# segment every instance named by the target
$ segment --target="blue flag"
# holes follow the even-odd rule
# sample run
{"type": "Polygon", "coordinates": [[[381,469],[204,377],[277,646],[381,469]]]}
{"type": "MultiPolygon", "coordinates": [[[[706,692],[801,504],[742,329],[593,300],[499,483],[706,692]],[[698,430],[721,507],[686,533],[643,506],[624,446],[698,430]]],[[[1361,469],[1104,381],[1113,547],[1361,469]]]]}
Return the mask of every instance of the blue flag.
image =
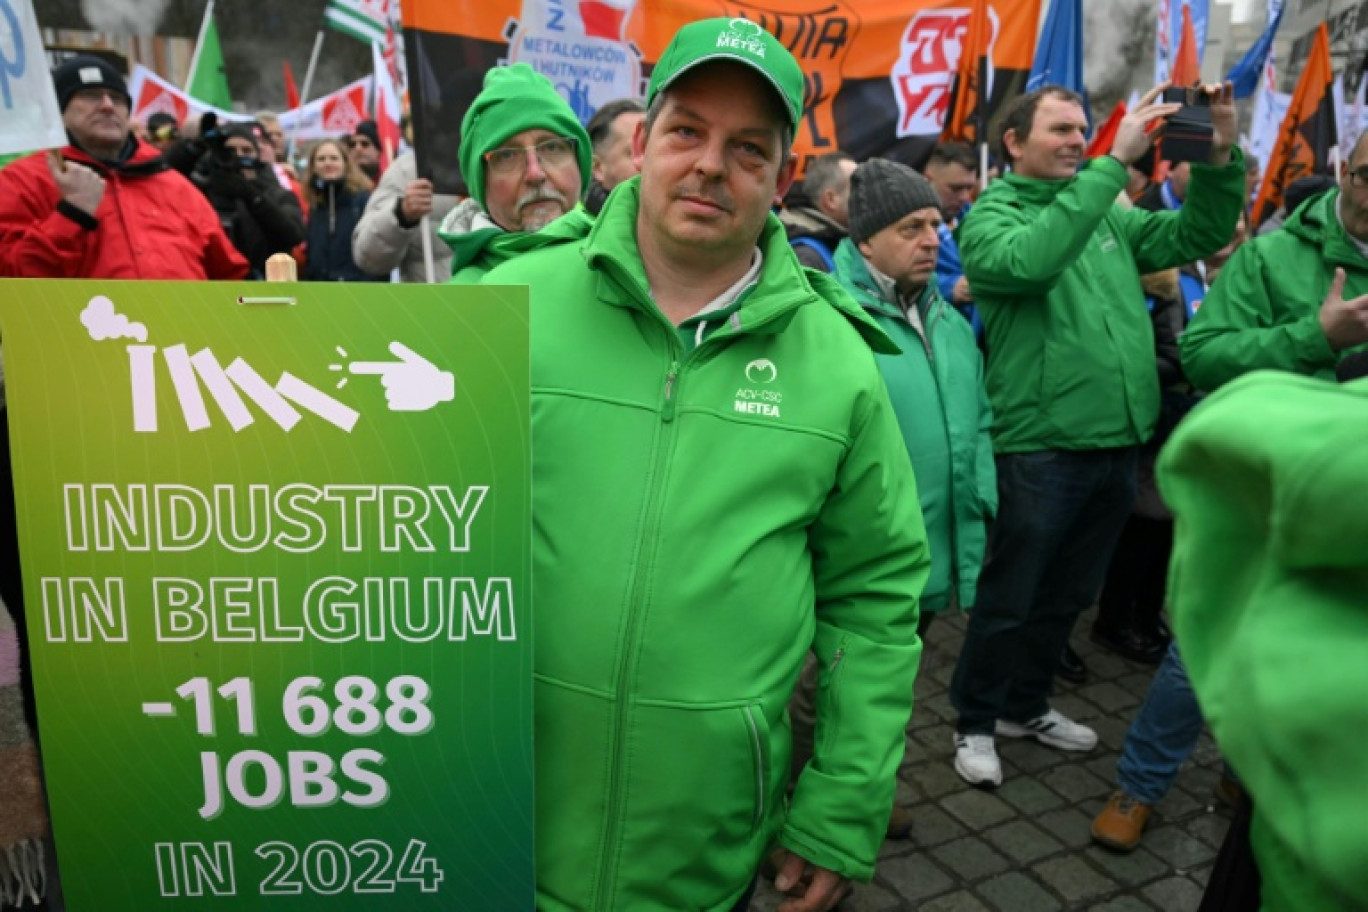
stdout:
{"type": "Polygon", "coordinates": [[[1028,92],[1046,85],[1060,85],[1078,93],[1085,98],[1085,113],[1087,113],[1086,93],[1083,80],[1082,23],[1081,0],[1053,0],[1049,6],[1046,20],[1040,36],[1026,86],[1028,92]]]}
{"type": "Polygon", "coordinates": [[[1280,5],[1263,32],[1242,58],[1227,75],[1226,79],[1233,83],[1234,98],[1239,99],[1249,97],[1257,90],[1266,63],[1272,48],[1275,34],[1280,24],[1285,6],[1280,5]]]}

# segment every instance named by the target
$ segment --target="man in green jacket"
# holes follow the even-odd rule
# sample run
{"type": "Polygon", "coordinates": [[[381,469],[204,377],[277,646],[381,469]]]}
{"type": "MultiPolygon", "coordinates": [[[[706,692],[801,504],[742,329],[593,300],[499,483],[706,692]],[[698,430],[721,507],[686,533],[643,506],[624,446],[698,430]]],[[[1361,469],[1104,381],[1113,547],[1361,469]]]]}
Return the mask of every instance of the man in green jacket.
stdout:
{"type": "Polygon", "coordinates": [[[1098,595],[1112,550],[1135,498],[1137,448],[1153,431],[1160,406],[1153,337],[1139,275],[1202,258],[1227,243],[1242,208],[1244,170],[1239,152],[1232,149],[1236,127],[1229,86],[1209,88],[1214,134],[1208,163],[1194,163],[1187,203],[1180,211],[1154,213],[1115,205],[1128,177],[1126,167],[1150,148],[1154,138],[1145,128],[1178,111],[1178,105],[1155,102],[1162,87],[1153,88],[1123,121],[1110,154],[1082,166],[1087,122],[1079,96],[1055,85],[1020,96],[1004,115],[1000,145],[1013,171],[984,191],[959,230],[960,253],[986,329],[988,360],[986,383],[993,409],[999,500],[977,601],[952,681],[951,697],[958,714],[955,769],[970,784],[996,787],[1003,778],[993,736],[1030,737],[1060,750],[1091,750],[1097,733],[1049,708],[1052,678],[1076,618],[1098,595]]]}
{"type": "Polygon", "coordinates": [[[793,181],[791,141],[802,110],[804,77],[795,59],[773,36],[746,19],[691,22],[676,35],[651,74],[647,117],[632,141],[643,171],[612,192],[587,239],[530,252],[489,273],[485,284],[531,286],[534,462],[537,904],[541,912],[726,912],[746,909],[761,857],[776,839],[786,849],[776,880],[787,912],[831,909],[847,890],[847,879],[870,879],[890,810],[918,660],[917,601],[930,565],[911,466],[871,348],[893,352],[889,339],[828,276],[802,271],[770,206],[793,181]],[[790,743],[786,705],[809,648],[822,662],[816,751],[786,807],[790,743]]]}
{"type": "Polygon", "coordinates": [[[584,237],[592,221],[579,202],[591,176],[592,149],[587,133],[549,80],[524,63],[489,70],[482,89],[463,118],[458,161],[472,196],[447,213],[438,233],[453,251],[452,284],[473,284],[494,267],[508,259],[549,243],[584,237]]]}
{"type": "Polygon", "coordinates": [[[1341,187],[1308,201],[1288,217],[1280,230],[1261,236],[1241,247],[1228,261],[1180,341],[1183,370],[1198,388],[1213,390],[1244,373],[1258,369],[1275,369],[1333,380],[1337,361],[1368,343],[1368,135],[1359,138],[1341,176],[1341,187]]]}
{"type": "Polygon", "coordinates": [[[913,467],[932,556],[931,572],[922,596],[919,635],[923,635],[937,612],[948,607],[973,607],[986,539],[986,524],[996,511],[997,491],[991,436],[992,414],[983,385],[983,362],[970,324],[939,295],[935,279],[942,211],[938,192],[925,177],[903,164],[876,158],[859,165],[851,179],[850,236],[837,247],[835,278],[893,339],[902,352],[877,357],[913,467]]]}

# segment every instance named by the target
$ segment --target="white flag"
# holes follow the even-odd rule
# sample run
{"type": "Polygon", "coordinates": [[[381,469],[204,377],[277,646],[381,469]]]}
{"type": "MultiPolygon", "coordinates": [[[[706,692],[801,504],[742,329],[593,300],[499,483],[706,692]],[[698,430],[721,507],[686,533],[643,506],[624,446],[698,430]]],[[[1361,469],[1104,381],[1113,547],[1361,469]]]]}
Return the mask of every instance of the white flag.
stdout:
{"type": "Polygon", "coordinates": [[[36,17],[30,0],[18,0],[7,17],[13,30],[9,41],[0,41],[0,87],[0,155],[66,146],[67,139],[36,17]]]}

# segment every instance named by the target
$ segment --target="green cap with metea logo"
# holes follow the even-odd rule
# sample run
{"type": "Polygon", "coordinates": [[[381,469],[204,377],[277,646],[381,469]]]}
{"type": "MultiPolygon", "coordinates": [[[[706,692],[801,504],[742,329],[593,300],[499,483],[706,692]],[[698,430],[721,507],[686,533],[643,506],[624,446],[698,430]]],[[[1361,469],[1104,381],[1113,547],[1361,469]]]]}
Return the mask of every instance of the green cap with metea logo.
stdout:
{"type": "Polygon", "coordinates": [[[647,105],[685,73],[702,64],[717,61],[732,61],[749,66],[765,78],[777,91],[788,115],[790,126],[796,129],[803,111],[804,77],[797,60],[774,36],[753,21],[740,17],[710,19],[693,22],[681,28],[659,59],[652,73],[647,96],[647,105]]]}

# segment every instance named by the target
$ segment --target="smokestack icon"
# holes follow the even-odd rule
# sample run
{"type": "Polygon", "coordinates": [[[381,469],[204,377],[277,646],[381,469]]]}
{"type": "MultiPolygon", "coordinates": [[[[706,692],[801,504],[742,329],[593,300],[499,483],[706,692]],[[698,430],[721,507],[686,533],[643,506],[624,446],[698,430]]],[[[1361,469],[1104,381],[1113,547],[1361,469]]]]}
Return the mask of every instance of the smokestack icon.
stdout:
{"type": "Polygon", "coordinates": [[[578,7],[586,36],[614,41],[624,41],[626,24],[638,0],[579,0],[578,7]]]}

